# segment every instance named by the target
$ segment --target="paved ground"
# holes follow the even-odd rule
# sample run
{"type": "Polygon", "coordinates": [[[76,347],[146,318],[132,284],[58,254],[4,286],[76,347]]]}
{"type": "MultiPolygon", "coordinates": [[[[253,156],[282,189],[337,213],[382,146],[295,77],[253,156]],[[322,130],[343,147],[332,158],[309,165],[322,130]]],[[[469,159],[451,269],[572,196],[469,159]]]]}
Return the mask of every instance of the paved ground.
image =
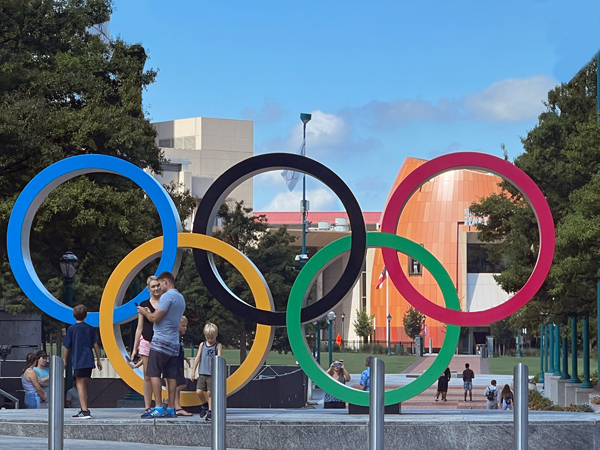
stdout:
{"type": "MultiPolygon", "coordinates": [[[[139,444],[135,443],[107,441],[87,440],[64,440],[64,450],[96,450],[110,446],[110,450],[158,450],[166,448],[162,445],[139,444]]],[[[24,437],[0,436],[1,449],[20,450],[48,450],[48,439],[24,437]]],[[[168,450],[189,450],[193,448],[200,450],[209,450],[209,447],[168,446],[168,450]]]]}

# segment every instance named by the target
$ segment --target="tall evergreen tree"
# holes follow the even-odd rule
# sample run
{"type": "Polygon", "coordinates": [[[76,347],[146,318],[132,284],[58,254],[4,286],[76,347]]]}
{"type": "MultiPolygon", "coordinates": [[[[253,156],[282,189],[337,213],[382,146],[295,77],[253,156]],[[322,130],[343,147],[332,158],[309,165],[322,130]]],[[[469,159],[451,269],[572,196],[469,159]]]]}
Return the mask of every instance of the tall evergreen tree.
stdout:
{"type": "MultiPolygon", "coordinates": [[[[156,132],[147,117],[142,104],[142,92],[155,79],[156,71],[145,69],[147,55],[142,45],[130,45],[119,39],[107,42],[90,32],[92,26],[109,20],[113,8],[110,0],[5,0],[0,3],[0,236],[6,236],[8,220],[16,199],[27,183],[40,171],[58,161],[71,156],[91,154],[109,155],[126,160],[141,168],[159,172],[164,158],[155,142],[156,132]]],[[[62,280],[57,261],[66,250],[72,250],[82,261],[74,284],[74,301],[85,303],[92,311],[97,309],[106,280],[121,259],[137,246],[150,239],[163,234],[155,207],[143,191],[126,178],[103,173],[78,177],[57,187],[41,206],[33,224],[31,239],[32,256],[38,275],[51,292],[60,299],[62,280]]],[[[7,308],[11,313],[35,309],[16,286],[7,259],[5,239],[0,241],[1,287],[7,308]]],[[[186,194],[179,194],[172,186],[171,191],[184,221],[191,213],[194,201],[186,194]]]]}
{"type": "MultiPolygon", "coordinates": [[[[511,318],[511,325],[514,329],[535,325],[550,315],[551,320],[563,322],[569,314],[594,314],[597,276],[600,259],[600,229],[598,225],[600,189],[600,126],[596,121],[596,102],[597,62],[595,57],[570,82],[561,84],[548,93],[547,108],[539,117],[539,122],[522,140],[525,152],[514,159],[514,164],[530,176],[542,190],[550,206],[555,221],[557,242],[555,257],[549,277],[532,302],[517,316],[511,318]]],[[[520,193],[510,183],[502,183],[504,190],[500,195],[493,195],[470,207],[477,215],[490,217],[487,225],[479,224],[480,239],[495,244],[486,246],[491,259],[509,258],[508,269],[495,278],[506,292],[515,292],[523,286],[534,268],[539,246],[539,237],[535,216],[520,193]]]]}

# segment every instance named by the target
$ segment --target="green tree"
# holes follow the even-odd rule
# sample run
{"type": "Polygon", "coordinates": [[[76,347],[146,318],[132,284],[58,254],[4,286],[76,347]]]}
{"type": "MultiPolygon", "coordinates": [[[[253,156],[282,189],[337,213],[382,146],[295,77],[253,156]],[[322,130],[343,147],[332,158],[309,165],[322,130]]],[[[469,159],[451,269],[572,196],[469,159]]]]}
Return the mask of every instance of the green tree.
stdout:
{"type": "Polygon", "coordinates": [[[362,309],[360,310],[356,310],[356,318],[353,324],[355,332],[357,335],[363,338],[363,343],[368,343],[369,339],[373,333],[374,329],[372,322],[375,315],[367,313],[366,309],[362,309]]]}
{"type": "Polygon", "coordinates": [[[416,336],[421,334],[425,317],[425,315],[415,308],[411,306],[406,312],[403,317],[403,323],[405,332],[413,341],[416,336]]]}
{"type": "MultiPolygon", "coordinates": [[[[276,310],[285,310],[291,287],[297,275],[294,260],[297,250],[291,245],[295,239],[284,227],[269,233],[267,220],[264,215],[254,216],[251,208],[244,207],[243,202],[238,202],[231,207],[225,203],[220,209],[218,215],[222,222],[222,228],[213,236],[226,242],[246,254],[264,277],[271,291],[276,310]]],[[[219,326],[221,343],[240,347],[240,363],[245,359],[247,343],[253,341],[256,324],[247,322],[244,317],[235,316],[210,295],[199,278],[191,257],[184,258],[181,276],[178,278],[182,287],[182,293],[188,302],[188,314],[192,320],[201,319],[190,327],[190,336],[198,340],[203,340],[201,329],[206,321],[210,320],[219,326]]],[[[230,263],[219,257],[215,257],[215,264],[221,276],[230,290],[239,298],[251,305],[255,305],[254,299],[247,283],[241,275],[230,263]]],[[[282,352],[291,351],[285,328],[281,327],[276,330],[273,349],[282,352]]]]}
{"type": "MultiPolygon", "coordinates": [[[[147,57],[143,46],[127,44],[119,39],[107,43],[89,32],[91,26],[109,20],[113,5],[107,0],[68,1],[42,0],[7,0],[0,3],[0,146],[0,235],[5,237],[10,213],[19,194],[30,180],[44,168],[67,157],[89,154],[109,155],[126,160],[141,168],[159,172],[164,158],[155,143],[156,133],[142,106],[142,91],[155,80],[156,71],[144,69],[147,57]]],[[[83,303],[93,310],[97,310],[104,284],[119,261],[133,249],[149,239],[162,235],[156,209],[144,192],[128,179],[106,174],[91,174],[78,177],[57,187],[42,204],[33,224],[31,239],[32,258],[39,277],[52,293],[60,299],[62,283],[57,261],[66,250],[72,250],[82,262],[74,283],[74,301],[83,303]]],[[[6,252],[6,240],[0,240],[1,287],[9,312],[37,311],[18,288],[11,274],[6,252]]],[[[183,221],[190,215],[193,203],[188,193],[178,194],[170,187],[183,221]]],[[[142,287],[151,267],[137,278],[142,287]]]]}
{"type": "MultiPolygon", "coordinates": [[[[561,84],[549,92],[545,111],[539,117],[539,122],[522,140],[525,152],[514,159],[514,164],[528,174],[540,188],[549,203],[555,221],[557,242],[555,256],[549,277],[532,301],[522,311],[520,319],[514,319],[529,328],[536,327],[548,314],[550,320],[564,323],[568,315],[595,314],[597,272],[600,260],[600,230],[598,225],[600,189],[600,125],[596,120],[596,89],[597,63],[595,58],[569,82],[561,84]]],[[[510,293],[518,291],[529,277],[537,260],[539,240],[536,218],[520,192],[509,183],[502,183],[503,193],[485,198],[470,207],[477,215],[490,217],[487,225],[479,224],[480,240],[494,244],[486,246],[491,260],[508,259],[508,269],[495,278],[505,291],[510,293]]]]}
{"type": "Polygon", "coordinates": [[[504,319],[491,324],[491,334],[498,345],[503,345],[505,349],[514,345],[516,341],[515,338],[515,331],[513,331],[509,318],[504,319]]]}

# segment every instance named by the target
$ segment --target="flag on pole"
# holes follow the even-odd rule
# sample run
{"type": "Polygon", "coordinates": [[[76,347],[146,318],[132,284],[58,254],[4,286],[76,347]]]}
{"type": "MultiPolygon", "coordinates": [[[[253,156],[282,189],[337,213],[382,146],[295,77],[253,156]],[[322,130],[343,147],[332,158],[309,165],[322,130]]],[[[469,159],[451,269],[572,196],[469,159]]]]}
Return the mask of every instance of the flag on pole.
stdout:
{"type": "MultiPolygon", "coordinates": [[[[302,173],[291,170],[285,170],[281,172],[281,176],[283,177],[290,192],[294,189],[300,178],[301,174],[302,173]]],[[[297,153],[305,157],[305,143],[304,140],[297,153]]]]}
{"type": "Polygon", "coordinates": [[[385,267],[384,267],[381,273],[376,286],[376,289],[380,289],[382,286],[387,277],[387,272],[385,267]]]}

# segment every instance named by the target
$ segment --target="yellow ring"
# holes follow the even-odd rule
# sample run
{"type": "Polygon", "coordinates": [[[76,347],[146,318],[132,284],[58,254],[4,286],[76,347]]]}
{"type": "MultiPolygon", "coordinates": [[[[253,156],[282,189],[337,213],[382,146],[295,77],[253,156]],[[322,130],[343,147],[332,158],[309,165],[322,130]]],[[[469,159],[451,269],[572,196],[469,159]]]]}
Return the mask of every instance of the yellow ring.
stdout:
{"type": "MultiPolygon", "coordinates": [[[[123,342],[119,323],[114,325],[114,309],[121,305],[127,288],[137,273],[149,262],[161,254],[163,237],[159,237],[142,244],[125,257],[112,273],[104,290],[99,310],[100,335],[107,356],[118,375],[133,389],[139,393],[143,394],[143,375],[139,369],[134,370],[127,362],[125,358],[128,354],[123,342]]],[[[263,277],[251,261],[242,253],[228,244],[209,236],[191,233],[178,233],[178,248],[194,248],[209,251],[222,257],[231,263],[247,281],[255,300],[257,308],[275,311],[271,294],[263,277]]],[[[256,336],[246,359],[234,373],[227,378],[227,396],[235,393],[256,375],[267,357],[272,345],[274,334],[274,327],[257,324],[256,336]]],[[[195,392],[181,392],[181,406],[194,406],[201,403],[195,392]]]]}

